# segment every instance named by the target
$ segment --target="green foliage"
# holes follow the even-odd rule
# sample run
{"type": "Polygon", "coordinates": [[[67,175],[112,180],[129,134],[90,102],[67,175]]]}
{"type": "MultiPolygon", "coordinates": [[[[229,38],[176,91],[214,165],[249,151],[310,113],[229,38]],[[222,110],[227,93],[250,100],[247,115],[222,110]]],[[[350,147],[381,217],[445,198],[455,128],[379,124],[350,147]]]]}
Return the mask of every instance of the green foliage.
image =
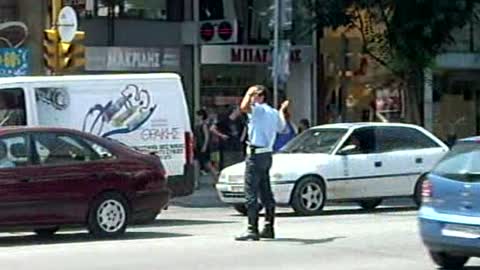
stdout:
{"type": "Polygon", "coordinates": [[[400,75],[408,73],[413,69],[422,69],[431,65],[436,56],[442,52],[442,48],[453,42],[452,31],[465,25],[476,17],[474,11],[474,6],[479,0],[314,0],[310,7],[313,14],[312,19],[316,27],[330,27],[335,28],[342,26],[353,28],[360,32],[364,41],[364,51],[383,65],[400,75]]]}

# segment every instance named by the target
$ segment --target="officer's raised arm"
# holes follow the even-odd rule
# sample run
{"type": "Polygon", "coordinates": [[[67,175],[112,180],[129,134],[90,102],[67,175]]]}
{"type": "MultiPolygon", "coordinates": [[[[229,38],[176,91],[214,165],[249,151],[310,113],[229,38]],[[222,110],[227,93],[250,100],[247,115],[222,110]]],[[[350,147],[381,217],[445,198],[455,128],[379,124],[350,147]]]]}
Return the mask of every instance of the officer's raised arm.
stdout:
{"type": "Polygon", "coordinates": [[[281,105],[279,109],[279,118],[280,118],[278,130],[279,132],[285,129],[285,128],[287,124],[286,117],[285,115],[287,110],[289,106],[289,100],[285,100],[281,105]]]}
{"type": "Polygon", "coordinates": [[[252,109],[253,102],[253,98],[257,95],[257,90],[256,86],[251,86],[247,91],[241,102],[240,106],[240,110],[244,113],[251,113],[252,109]]]}

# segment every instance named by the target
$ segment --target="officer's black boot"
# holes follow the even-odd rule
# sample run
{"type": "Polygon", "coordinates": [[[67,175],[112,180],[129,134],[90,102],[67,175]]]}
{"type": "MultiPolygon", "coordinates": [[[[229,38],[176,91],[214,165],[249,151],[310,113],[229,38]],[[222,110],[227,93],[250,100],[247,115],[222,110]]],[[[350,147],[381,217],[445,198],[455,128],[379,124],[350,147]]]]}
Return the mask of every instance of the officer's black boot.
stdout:
{"type": "Polygon", "coordinates": [[[236,237],[235,238],[236,241],[247,241],[251,240],[254,241],[258,241],[260,238],[258,230],[258,228],[255,228],[251,226],[249,226],[246,232],[236,237]]]}
{"type": "Polygon", "coordinates": [[[260,238],[270,239],[274,239],[275,238],[274,225],[275,213],[275,209],[273,208],[271,209],[266,209],[265,220],[265,225],[261,233],[260,234],[260,238]]]}
{"type": "Polygon", "coordinates": [[[247,210],[248,216],[248,224],[249,222],[248,228],[246,232],[236,237],[235,240],[240,241],[247,241],[249,240],[258,241],[260,238],[258,230],[258,213],[256,205],[255,208],[251,207],[247,210]]]}

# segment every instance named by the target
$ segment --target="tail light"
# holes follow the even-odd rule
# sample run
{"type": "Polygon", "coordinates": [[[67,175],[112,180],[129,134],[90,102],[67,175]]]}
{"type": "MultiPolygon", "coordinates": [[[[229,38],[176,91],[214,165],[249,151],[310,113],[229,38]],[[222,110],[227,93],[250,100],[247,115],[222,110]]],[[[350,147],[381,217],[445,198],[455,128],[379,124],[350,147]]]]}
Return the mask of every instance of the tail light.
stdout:
{"type": "Polygon", "coordinates": [[[191,133],[189,132],[185,132],[185,156],[187,164],[191,164],[193,163],[194,147],[194,139],[191,133]]]}
{"type": "Polygon", "coordinates": [[[427,203],[430,202],[433,195],[433,186],[431,182],[427,179],[423,181],[422,186],[422,201],[423,203],[427,203]]]}

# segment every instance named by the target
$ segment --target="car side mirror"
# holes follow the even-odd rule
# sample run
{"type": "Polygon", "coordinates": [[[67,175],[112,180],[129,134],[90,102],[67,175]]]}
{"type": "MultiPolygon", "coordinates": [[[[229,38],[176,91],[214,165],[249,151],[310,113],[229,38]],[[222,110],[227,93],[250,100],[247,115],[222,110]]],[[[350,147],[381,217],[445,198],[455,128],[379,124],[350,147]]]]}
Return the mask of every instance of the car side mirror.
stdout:
{"type": "Polygon", "coordinates": [[[358,149],[359,148],[355,145],[348,145],[344,147],[339,150],[338,154],[341,155],[347,155],[358,149]]]}

